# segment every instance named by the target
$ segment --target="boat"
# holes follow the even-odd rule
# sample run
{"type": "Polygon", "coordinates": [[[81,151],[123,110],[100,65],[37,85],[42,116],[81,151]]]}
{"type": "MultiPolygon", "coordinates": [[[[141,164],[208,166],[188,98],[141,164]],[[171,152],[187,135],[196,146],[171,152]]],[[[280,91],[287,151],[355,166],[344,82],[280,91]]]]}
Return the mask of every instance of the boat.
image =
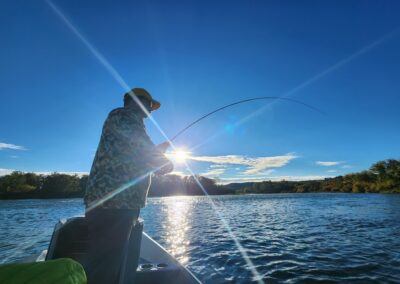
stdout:
{"type": "MultiPolygon", "coordinates": [[[[160,245],[143,231],[143,221],[140,217],[135,224],[130,238],[125,245],[126,246],[123,266],[121,270],[119,282],[114,284],[139,284],[143,283],[150,284],[162,284],[166,283],[187,284],[202,284],[190,271],[181,264],[160,245]]],[[[85,262],[87,255],[88,233],[87,224],[84,216],[75,217],[61,220],[57,223],[53,232],[48,250],[44,251],[35,261],[51,260],[62,258],[70,258],[80,263],[85,267],[85,262]]]]}

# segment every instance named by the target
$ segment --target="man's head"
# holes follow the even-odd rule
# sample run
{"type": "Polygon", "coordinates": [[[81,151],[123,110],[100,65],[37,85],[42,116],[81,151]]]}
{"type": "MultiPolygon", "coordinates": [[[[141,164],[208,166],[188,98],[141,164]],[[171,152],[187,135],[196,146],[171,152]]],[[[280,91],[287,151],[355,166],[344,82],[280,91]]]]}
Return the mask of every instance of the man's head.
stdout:
{"type": "Polygon", "coordinates": [[[134,88],[129,92],[124,95],[124,107],[128,107],[133,109],[146,116],[142,109],[138,104],[135,99],[136,98],[139,100],[142,105],[149,113],[152,111],[156,110],[160,107],[160,103],[152,98],[152,96],[145,89],[141,88],[134,88]]]}

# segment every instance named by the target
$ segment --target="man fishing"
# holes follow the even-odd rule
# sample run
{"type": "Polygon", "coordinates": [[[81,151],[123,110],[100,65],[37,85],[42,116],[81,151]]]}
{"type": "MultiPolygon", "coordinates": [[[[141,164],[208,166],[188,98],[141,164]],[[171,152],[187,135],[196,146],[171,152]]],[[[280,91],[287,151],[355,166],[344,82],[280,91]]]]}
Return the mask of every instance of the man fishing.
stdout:
{"type": "Polygon", "coordinates": [[[151,173],[162,175],[173,171],[173,164],[165,157],[164,153],[169,146],[168,142],[155,146],[146,133],[144,120],[150,112],[158,109],[160,105],[145,89],[135,88],[124,95],[124,107],[115,109],[109,114],[104,124],[100,141],[93,163],[89,177],[84,199],[86,207],[86,218],[88,222],[89,243],[88,262],[85,266],[89,284],[110,283],[117,283],[123,260],[124,245],[129,238],[133,224],[138,219],[140,208],[145,206],[147,194],[151,183],[151,173]]]}

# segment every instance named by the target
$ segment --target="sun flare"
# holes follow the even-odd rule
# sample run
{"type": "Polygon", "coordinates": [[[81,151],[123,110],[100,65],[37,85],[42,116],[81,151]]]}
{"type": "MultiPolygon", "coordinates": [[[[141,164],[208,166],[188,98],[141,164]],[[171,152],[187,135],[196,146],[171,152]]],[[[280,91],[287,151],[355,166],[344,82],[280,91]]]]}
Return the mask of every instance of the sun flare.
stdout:
{"type": "Polygon", "coordinates": [[[186,162],[187,159],[189,158],[190,152],[185,151],[181,150],[177,150],[172,152],[167,153],[167,157],[171,159],[175,162],[180,164],[186,162]]]}

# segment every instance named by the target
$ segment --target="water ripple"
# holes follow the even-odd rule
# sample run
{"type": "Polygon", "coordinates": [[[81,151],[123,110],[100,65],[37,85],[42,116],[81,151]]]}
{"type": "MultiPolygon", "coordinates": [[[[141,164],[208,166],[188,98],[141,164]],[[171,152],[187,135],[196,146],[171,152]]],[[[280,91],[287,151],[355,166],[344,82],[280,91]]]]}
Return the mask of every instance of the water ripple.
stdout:
{"type": "MultiPolygon", "coordinates": [[[[213,197],[215,203],[266,283],[400,283],[400,195],[354,194],[275,194],[269,195],[227,196],[213,197]]],[[[250,268],[243,259],[240,252],[219,219],[206,197],[171,197],[150,199],[148,205],[141,213],[145,221],[145,230],[179,260],[186,265],[205,283],[245,283],[256,282],[252,275],[250,268]]],[[[54,225],[58,219],[69,217],[83,213],[83,202],[79,199],[67,200],[42,200],[0,201],[0,261],[5,262],[15,261],[32,254],[36,254],[47,247],[54,225]]]]}

